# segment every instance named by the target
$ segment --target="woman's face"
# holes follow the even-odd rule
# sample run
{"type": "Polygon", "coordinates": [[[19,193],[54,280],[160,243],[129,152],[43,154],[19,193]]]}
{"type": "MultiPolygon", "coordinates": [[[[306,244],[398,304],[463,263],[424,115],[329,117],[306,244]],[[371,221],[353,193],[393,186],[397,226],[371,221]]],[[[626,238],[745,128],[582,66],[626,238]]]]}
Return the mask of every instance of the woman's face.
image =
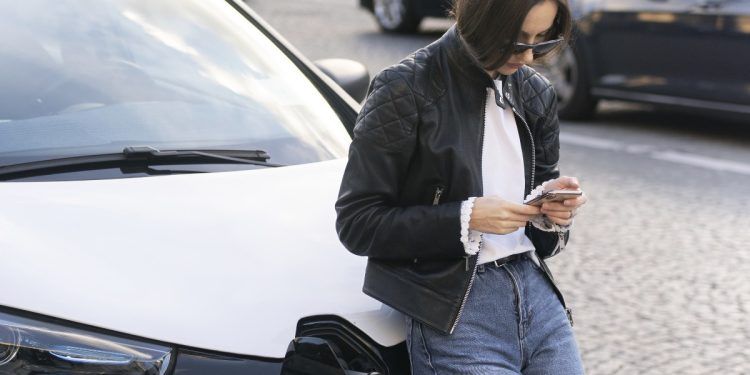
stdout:
{"type": "MultiPolygon", "coordinates": [[[[556,1],[552,0],[545,0],[540,3],[532,7],[524,20],[518,42],[529,44],[539,43],[545,41],[548,37],[547,32],[552,28],[557,12],[558,5],[556,1]]],[[[502,66],[490,75],[494,77],[498,73],[504,75],[510,75],[516,72],[522,66],[531,63],[534,59],[533,54],[531,49],[527,49],[525,52],[511,55],[510,59],[502,66]]]]}

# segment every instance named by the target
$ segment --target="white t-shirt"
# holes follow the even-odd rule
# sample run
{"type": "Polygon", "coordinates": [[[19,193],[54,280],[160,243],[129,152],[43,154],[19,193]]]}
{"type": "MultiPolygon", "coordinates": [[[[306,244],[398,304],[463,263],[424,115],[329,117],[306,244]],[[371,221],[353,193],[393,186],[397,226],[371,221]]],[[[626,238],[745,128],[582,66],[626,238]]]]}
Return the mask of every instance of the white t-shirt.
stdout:
{"type": "MultiPolygon", "coordinates": [[[[487,96],[485,112],[485,129],[482,156],[482,175],[484,196],[498,196],[504,200],[519,204],[523,203],[524,199],[525,178],[524,163],[520,137],[513,112],[508,104],[505,109],[496,104],[494,96],[494,90],[487,88],[487,96]]],[[[534,250],[534,246],[524,233],[524,228],[520,228],[514,232],[503,235],[484,233],[478,260],[479,264],[485,263],[515,254],[534,250]]],[[[502,92],[502,80],[494,80],[498,90],[502,92]]]]}

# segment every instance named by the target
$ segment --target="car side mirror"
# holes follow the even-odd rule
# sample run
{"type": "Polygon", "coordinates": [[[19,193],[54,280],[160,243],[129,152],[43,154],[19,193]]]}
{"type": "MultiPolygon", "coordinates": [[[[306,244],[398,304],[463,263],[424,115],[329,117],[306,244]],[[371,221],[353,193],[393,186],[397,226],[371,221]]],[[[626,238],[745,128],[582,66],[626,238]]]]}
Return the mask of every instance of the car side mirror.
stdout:
{"type": "Polygon", "coordinates": [[[366,96],[370,78],[366,67],[362,64],[356,61],[345,59],[322,59],[314,62],[318,68],[346,91],[350,96],[358,102],[362,102],[366,96]]]}

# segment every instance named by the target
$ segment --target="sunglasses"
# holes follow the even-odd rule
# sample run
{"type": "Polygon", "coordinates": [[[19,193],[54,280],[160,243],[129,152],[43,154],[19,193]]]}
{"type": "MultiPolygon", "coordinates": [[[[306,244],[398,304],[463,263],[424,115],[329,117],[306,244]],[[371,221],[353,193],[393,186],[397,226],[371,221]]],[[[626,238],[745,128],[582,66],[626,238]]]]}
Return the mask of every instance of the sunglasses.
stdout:
{"type": "Polygon", "coordinates": [[[513,54],[520,54],[525,52],[526,50],[531,49],[534,55],[540,55],[545,54],[551,51],[561,43],[565,38],[559,38],[552,40],[543,42],[535,44],[527,44],[518,42],[514,43],[513,54]]]}

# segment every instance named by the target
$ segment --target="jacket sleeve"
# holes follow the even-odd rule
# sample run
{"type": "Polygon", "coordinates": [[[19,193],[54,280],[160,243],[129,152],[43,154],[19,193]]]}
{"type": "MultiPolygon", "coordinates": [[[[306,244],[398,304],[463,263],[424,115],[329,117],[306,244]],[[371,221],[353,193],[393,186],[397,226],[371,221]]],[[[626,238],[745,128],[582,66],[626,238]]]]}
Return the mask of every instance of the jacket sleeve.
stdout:
{"type": "Polygon", "coordinates": [[[416,148],[419,113],[416,97],[404,78],[393,67],[378,74],[373,80],[365,103],[358,116],[354,131],[354,137],[350,146],[348,163],[344,173],[336,206],[337,216],[336,227],[340,240],[351,253],[380,259],[445,258],[457,258],[464,255],[460,239],[460,201],[434,205],[399,206],[401,188],[407,178],[411,160],[416,148]]]}
{"type": "MultiPolygon", "coordinates": [[[[541,132],[537,146],[536,157],[536,175],[537,184],[560,177],[558,166],[560,141],[559,140],[559,122],[557,110],[557,100],[554,88],[550,85],[545,100],[547,110],[544,116],[540,118],[537,126],[540,126],[541,132]]],[[[554,232],[548,232],[529,225],[528,234],[538,253],[544,259],[555,255],[562,251],[569,238],[569,230],[554,232]]]]}

